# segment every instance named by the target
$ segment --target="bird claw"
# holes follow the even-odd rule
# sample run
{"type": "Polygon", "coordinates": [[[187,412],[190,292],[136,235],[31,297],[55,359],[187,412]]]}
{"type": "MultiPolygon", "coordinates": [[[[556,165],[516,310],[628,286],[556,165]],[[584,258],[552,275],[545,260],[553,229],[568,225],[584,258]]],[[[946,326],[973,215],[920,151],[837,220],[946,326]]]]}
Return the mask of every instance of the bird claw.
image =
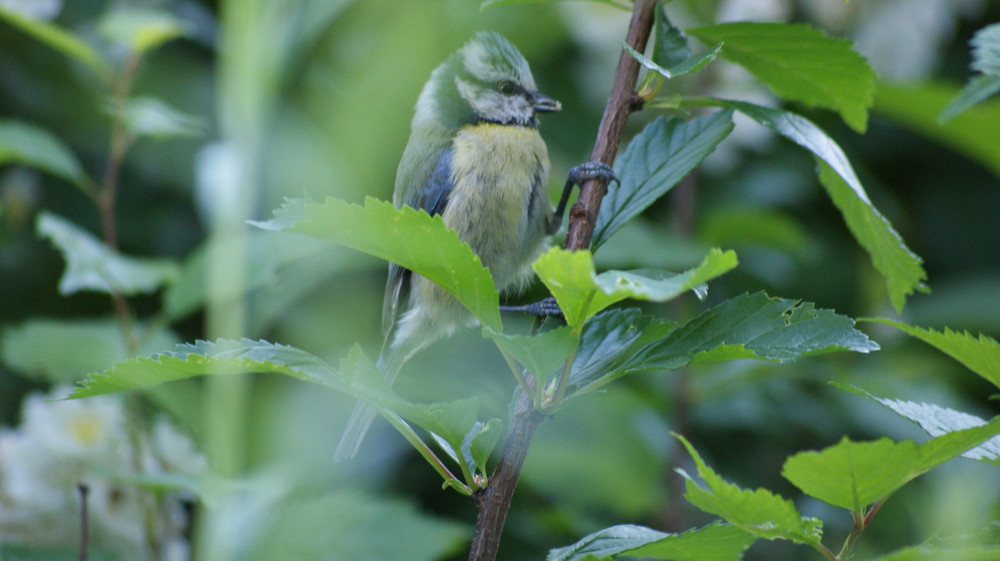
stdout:
{"type": "Polygon", "coordinates": [[[553,317],[564,318],[564,314],[554,298],[550,296],[539,301],[524,305],[516,306],[500,306],[501,311],[523,313],[543,318],[546,317],[553,317]]]}
{"type": "Polygon", "coordinates": [[[620,183],[612,168],[603,162],[593,161],[585,162],[570,169],[567,178],[572,184],[580,185],[584,182],[591,179],[602,179],[609,183],[613,182],[620,183]]]}

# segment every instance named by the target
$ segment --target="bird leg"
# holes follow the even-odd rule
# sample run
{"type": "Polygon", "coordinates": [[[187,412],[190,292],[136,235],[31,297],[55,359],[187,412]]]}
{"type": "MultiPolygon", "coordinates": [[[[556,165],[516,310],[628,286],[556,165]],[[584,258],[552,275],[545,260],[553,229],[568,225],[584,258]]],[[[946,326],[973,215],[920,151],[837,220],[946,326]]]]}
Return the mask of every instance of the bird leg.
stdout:
{"type": "Polygon", "coordinates": [[[539,301],[524,305],[516,306],[500,306],[501,311],[524,313],[542,318],[552,316],[562,318],[564,314],[554,298],[550,296],[539,301]]]}
{"type": "Polygon", "coordinates": [[[603,179],[608,183],[615,182],[620,183],[612,168],[606,164],[596,161],[590,161],[574,167],[569,170],[564,188],[551,222],[549,235],[554,234],[559,229],[574,185],[582,186],[585,181],[592,179],[603,179]]]}

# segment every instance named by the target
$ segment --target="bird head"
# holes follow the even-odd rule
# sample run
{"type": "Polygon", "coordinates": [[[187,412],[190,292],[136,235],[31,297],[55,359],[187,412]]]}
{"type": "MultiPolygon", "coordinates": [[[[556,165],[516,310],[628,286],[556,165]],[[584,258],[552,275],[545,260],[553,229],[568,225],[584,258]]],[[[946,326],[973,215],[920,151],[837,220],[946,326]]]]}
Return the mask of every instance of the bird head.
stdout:
{"type": "Polygon", "coordinates": [[[433,72],[418,101],[415,120],[430,120],[437,123],[452,126],[476,122],[488,122],[507,125],[537,126],[536,113],[561,110],[559,102],[537,91],[533,76],[523,55],[505,38],[494,32],[479,32],[458,51],[433,72]]]}

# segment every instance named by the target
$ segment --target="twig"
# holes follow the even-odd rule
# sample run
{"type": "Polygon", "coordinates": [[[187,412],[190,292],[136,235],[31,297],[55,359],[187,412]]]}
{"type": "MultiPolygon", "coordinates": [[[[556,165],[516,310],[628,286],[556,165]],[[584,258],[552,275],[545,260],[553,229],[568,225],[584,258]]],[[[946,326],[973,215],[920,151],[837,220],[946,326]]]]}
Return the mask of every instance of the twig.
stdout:
{"type": "MultiPolygon", "coordinates": [[[[534,432],[543,417],[535,408],[531,396],[519,388],[517,401],[502,455],[487,487],[474,495],[479,511],[469,561],[495,561],[506,517],[534,432]]],[[[628,115],[642,107],[641,99],[634,93],[640,65],[624,50],[619,59],[613,86],[598,132],[591,159],[610,165],[614,162],[628,115]]],[[[570,222],[565,247],[572,250],[589,248],[598,211],[608,184],[604,179],[592,179],[584,182],[579,198],[570,210],[570,222]]],[[[635,0],[626,42],[639,52],[644,51],[651,31],[656,0],[635,0]]]]}
{"type": "Polygon", "coordinates": [[[89,488],[87,484],[80,482],[77,486],[78,495],[80,500],[80,547],[78,561],[88,561],[89,542],[88,497],[89,488]]]}

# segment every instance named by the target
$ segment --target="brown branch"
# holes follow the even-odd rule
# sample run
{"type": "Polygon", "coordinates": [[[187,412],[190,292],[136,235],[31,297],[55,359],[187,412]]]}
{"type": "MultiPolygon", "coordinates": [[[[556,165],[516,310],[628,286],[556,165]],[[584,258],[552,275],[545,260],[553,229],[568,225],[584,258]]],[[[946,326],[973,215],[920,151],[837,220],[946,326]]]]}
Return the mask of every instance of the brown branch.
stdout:
{"type": "MultiPolygon", "coordinates": [[[[535,409],[531,397],[518,388],[518,399],[501,458],[486,488],[474,494],[478,510],[476,527],[468,561],[494,561],[510,504],[534,433],[543,416],[535,409]]],[[[641,108],[642,102],[635,92],[639,69],[638,62],[623,50],[616,70],[613,87],[598,132],[591,160],[613,165],[625,125],[630,114],[641,108]]],[[[570,221],[565,247],[572,250],[584,249],[589,247],[600,205],[607,188],[607,182],[601,179],[591,179],[582,184],[580,196],[570,211],[570,221]]],[[[640,53],[644,51],[651,31],[656,0],[635,0],[626,42],[640,53]]]]}

